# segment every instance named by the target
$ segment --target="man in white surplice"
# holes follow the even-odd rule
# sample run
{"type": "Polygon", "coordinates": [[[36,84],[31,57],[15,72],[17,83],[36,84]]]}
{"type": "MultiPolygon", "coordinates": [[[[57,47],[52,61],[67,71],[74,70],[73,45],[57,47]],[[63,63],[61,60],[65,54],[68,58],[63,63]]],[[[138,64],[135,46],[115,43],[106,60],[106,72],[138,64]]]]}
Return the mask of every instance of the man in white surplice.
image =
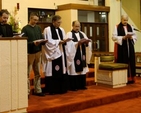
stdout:
{"type": "Polygon", "coordinates": [[[68,81],[67,69],[67,59],[71,61],[71,54],[70,56],[71,51],[66,46],[67,44],[65,43],[69,41],[72,39],[65,39],[65,33],[64,29],[60,27],[61,22],[61,18],[59,15],[55,15],[52,19],[52,25],[44,29],[44,38],[48,40],[48,44],[47,42],[45,46],[43,46],[43,51],[42,60],[43,68],[45,76],[45,89],[47,93],[52,94],[59,94],[66,93],[68,88],[68,81]]]}
{"type": "Polygon", "coordinates": [[[68,62],[68,66],[67,70],[68,68],[69,84],[69,89],[73,91],[75,91],[79,89],[87,89],[86,86],[86,74],[88,71],[88,66],[87,64],[89,63],[92,52],[91,54],[91,40],[89,39],[88,38],[84,32],[80,31],[80,22],[78,21],[73,21],[72,23],[72,27],[73,27],[72,31],[68,32],[66,37],[69,38],[73,38],[72,43],[73,41],[73,44],[69,42],[67,43],[71,44],[71,49],[73,49],[73,54],[72,52],[73,60],[72,62],[68,62]]]}
{"type": "Polygon", "coordinates": [[[118,63],[123,63],[128,64],[128,73],[127,71],[128,79],[128,84],[130,84],[135,83],[136,77],[135,59],[135,50],[134,46],[137,40],[137,38],[134,27],[132,25],[128,24],[128,18],[130,18],[126,15],[122,15],[121,18],[121,20],[119,24],[114,27],[114,30],[112,35],[112,39],[115,43],[114,48],[115,62],[118,63]]]}

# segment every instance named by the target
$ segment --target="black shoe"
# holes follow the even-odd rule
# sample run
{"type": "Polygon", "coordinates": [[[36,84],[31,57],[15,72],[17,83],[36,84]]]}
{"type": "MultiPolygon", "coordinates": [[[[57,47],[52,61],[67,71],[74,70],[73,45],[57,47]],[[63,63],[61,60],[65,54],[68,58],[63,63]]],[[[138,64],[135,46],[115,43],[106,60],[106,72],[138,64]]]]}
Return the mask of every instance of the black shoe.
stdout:
{"type": "Polygon", "coordinates": [[[85,87],[81,88],[81,90],[86,90],[87,88],[88,87],[85,87]]]}
{"type": "Polygon", "coordinates": [[[77,91],[79,89],[69,89],[72,91],[77,91]]]}
{"type": "Polygon", "coordinates": [[[49,95],[55,95],[55,93],[50,92],[49,95]]]}
{"type": "Polygon", "coordinates": [[[128,81],[127,84],[134,84],[136,82],[134,81],[128,81]]]}
{"type": "Polygon", "coordinates": [[[34,93],[34,95],[39,96],[45,96],[45,94],[43,93],[34,93]]]}

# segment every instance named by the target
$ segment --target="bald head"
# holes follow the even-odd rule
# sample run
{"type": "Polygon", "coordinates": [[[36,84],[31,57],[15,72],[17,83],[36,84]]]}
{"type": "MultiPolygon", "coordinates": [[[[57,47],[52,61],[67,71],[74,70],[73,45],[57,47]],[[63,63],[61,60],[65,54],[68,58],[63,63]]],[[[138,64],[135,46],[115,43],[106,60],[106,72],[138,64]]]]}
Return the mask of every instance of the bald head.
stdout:
{"type": "Polygon", "coordinates": [[[73,21],[72,24],[73,30],[77,32],[80,31],[80,22],[76,20],[77,21],[73,21]]]}
{"type": "Polygon", "coordinates": [[[128,16],[126,15],[122,15],[121,18],[121,22],[123,25],[127,25],[128,21],[128,16]]]}
{"type": "Polygon", "coordinates": [[[79,24],[81,23],[77,20],[76,20],[72,22],[72,26],[76,25],[74,24],[79,24]]]}

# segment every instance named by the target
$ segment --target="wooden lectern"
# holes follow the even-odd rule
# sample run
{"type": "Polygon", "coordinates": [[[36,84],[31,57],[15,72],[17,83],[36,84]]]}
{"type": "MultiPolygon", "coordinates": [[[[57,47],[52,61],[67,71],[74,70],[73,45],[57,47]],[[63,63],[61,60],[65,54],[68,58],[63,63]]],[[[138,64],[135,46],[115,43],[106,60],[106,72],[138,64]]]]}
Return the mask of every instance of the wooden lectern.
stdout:
{"type": "Polygon", "coordinates": [[[27,80],[27,38],[23,37],[19,38],[7,37],[3,37],[5,38],[0,38],[0,113],[23,113],[27,112],[28,103],[28,99],[27,80]]]}

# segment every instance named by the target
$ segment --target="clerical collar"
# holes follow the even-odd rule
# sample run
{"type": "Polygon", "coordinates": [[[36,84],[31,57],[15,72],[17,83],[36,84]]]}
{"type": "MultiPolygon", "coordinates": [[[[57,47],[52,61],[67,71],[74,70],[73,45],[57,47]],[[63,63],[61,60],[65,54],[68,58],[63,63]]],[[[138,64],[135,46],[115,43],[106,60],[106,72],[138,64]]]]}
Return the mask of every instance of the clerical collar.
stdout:
{"type": "Polygon", "coordinates": [[[77,32],[73,30],[72,31],[72,32],[77,33],[79,33],[79,31],[77,32]]]}
{"type": "Polygon", "coordinates": [[[127,24],[125,25],[121,23],[123,22],[119,23],[123,26],[127,26],[127,24]]]}
{"type": "Polygon", "coordinates": [[[0,23],[0,25],[6,25],[4,23],[0,23]]]}
{"type": "Polygon", "coordinates": [[[51,26],[55,28],[55,29],[59,29],[59,27],[56,27],[52,24],[51,26]]]}

